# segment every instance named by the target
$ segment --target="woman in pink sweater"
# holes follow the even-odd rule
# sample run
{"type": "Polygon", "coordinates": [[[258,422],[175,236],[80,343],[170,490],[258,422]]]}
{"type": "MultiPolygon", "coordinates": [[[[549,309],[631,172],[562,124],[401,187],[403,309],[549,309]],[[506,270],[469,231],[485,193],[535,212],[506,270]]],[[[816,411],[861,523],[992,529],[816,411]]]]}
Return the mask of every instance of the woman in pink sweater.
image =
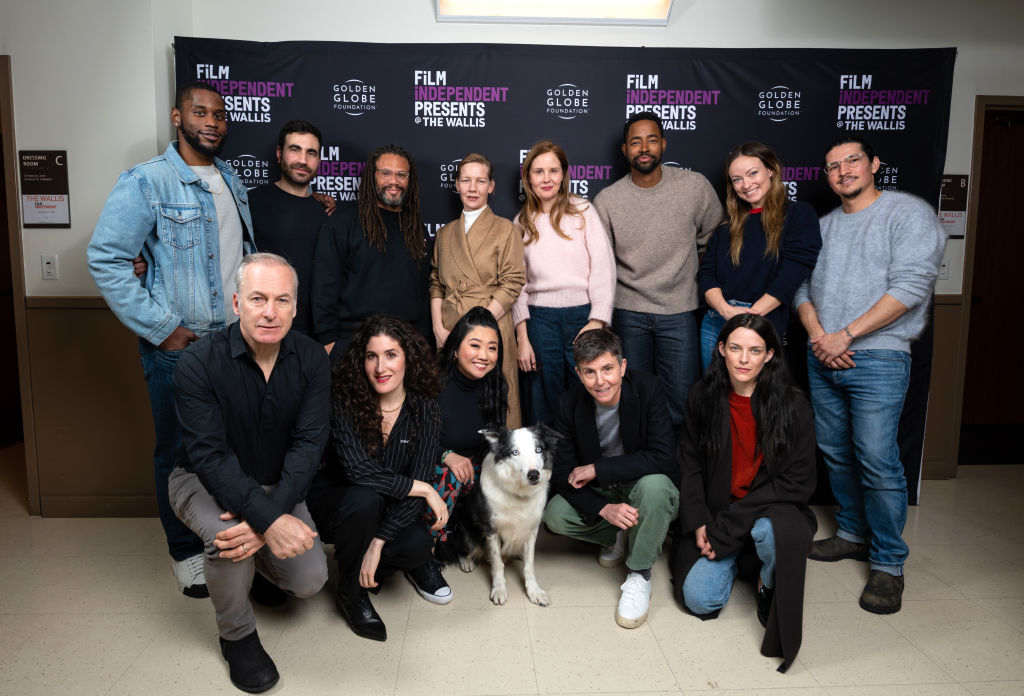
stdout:
{"type": "Polygon", "coordinates": [[[514,222],[523,230],[527,282],[513,308],[518,346],[518,361],[523,379],[524,424],[552,421],[558,398],[576,378],[573,373],[572,343],[581,332],[607,325],[611,318],[616,280],[614,255],[607,235],[594,207],[585,199],[570,195],[569,163],[564,150],[553,142],[544,140],[534,145],[523,162],[522,177],[525,202],[514,222]]]}

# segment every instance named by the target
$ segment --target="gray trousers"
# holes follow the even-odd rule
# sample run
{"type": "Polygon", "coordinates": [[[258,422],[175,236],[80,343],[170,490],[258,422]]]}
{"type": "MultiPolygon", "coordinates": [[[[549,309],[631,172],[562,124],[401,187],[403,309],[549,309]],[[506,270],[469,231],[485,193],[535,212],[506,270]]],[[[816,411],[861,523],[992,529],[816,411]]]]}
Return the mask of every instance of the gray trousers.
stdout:
{"type": "MultiPolygon", "coordinates": [[[[219,556],[221,550],[214,545],[216,534],[239,523],[238,518],[225,521],[218,518],[225,511],[207,491],[197,476],[179,467],[174,469],[169,478],[169,494],[171,506],[181,521],[200,537],[204,544],[204,569],[207,587],[215,609],[219,635],[226,640],[238,640],[252,633],[256,628],[253,610],[248,595],[255,571],[259,570],[270,581],[293,596],[308,597],[317,593],[324,585],[328,576],[325,553],[319,538],[315,537],[313,547],[295,558],[281,559],[274,556],[266,545],[251,557],[237,563],[219,556]]],[[[299,502],[290,513],[315,530],[315,526],[304,502],[299,502]]]]}

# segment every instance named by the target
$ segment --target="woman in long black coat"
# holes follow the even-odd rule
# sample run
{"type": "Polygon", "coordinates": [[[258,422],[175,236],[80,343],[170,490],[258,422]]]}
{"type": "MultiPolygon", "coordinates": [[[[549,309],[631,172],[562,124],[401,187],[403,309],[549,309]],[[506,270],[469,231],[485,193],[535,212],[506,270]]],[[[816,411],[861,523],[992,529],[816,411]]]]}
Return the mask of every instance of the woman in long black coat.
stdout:
{"type": "Polygon", "coordinates": [[[716,351],[707,373],[691,390],[678,451],[682,470],[679,528],[672,560],[675,589],[687,610],[703,619],[715,618],[728,599],[736,575],[756,574],[757,616],[766,629],[761,654],[784,658],[779,671],[787,671],[801,644],[803,596],[806,560],[817,524],[807,502],[815,487],[815,440],[812,411],[805,397],[796,389],[788,373],[777,333],[767,320],[756,314],[739,314],[727,321],[720,333],[716,351]]]}

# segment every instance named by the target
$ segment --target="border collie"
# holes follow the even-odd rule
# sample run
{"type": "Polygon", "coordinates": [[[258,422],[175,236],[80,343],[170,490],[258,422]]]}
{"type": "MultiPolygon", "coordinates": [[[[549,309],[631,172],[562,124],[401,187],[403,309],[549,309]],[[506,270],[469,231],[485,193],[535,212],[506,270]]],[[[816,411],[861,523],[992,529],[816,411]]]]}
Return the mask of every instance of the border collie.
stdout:
{"type": "Polygon", "coordinates": [[[522,555],[526,594],[532,603],[542,606],[549,605],[548,594],[538,585],[534,571],[534,551],[540,523],[547,500],[548,485],[551,478],[556,432],[543,424],[511,431],[505,428],[480,431],[490,444],[490,450],[483,461],[478,484],[457,500],[458,524],[446,543],[439,546],[439,557],[447,563],[457,559],[461,570],[471,573],[478,558],[485,557],[490,564],[492,577],[491,601],[499,605],[506,604],[507,596],[503,557],[522,555]]]}

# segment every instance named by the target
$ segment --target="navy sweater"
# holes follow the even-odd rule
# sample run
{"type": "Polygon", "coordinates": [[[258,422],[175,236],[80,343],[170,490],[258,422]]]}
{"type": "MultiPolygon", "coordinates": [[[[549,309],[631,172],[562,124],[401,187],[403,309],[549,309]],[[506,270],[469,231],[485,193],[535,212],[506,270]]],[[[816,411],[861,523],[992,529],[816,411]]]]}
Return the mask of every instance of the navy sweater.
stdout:
{"type": "Polygon", "coordinates": [[[778,258],[765,257],[766,238],[759,213],[749,215],[744,230],[744,238],[738,267],[733,265],[729,251],[730,243],[728,223],[721,225],[712,236],[698,272],[698,285],[702,300],[708,289],[719,287],[726,299],[753,303],[766,293],[777,299],[783,304],[766,316],[782,337],[789,322],[789,310],[795,291],[813,270],[822,243],[818,219],[812,207],[805,203],[789,201],[787,205],[778,258]]]}

